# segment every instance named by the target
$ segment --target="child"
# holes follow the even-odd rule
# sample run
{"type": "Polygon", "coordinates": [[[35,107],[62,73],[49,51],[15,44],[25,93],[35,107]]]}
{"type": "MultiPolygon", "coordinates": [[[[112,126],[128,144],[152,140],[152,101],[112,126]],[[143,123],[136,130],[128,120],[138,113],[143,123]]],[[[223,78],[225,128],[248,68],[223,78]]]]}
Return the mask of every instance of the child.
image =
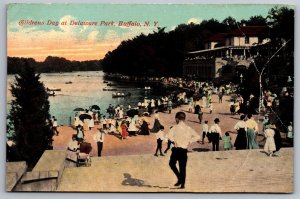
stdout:
{"type": "MultiPolygon", "coordinates": [[[[268,156],[269,155],[271,157],[273,156],[273,152],[276,151],[276,147],[274,138],[275,132],[272,128],[274,128],[274,125],[268,125],[266,130],[264,132],[265,138],[266,136],[266,141],[264,146],[264,150],[268,156]]],[[[275,127],[276,129],[276,126],[275,127]]]]}
{"type": "MultiPolygon", "coordinates": [[[[164,152],[166,154],[169,149],[171,148],[171,144],[175,145],[174,144],[174,142],[173,142],[168,138],[168,134],[166,134],[165,139],[167,142],[167,147],[164,152]]],[[[173,126],[170,127],[170,128],[171,129],[173,126]]]]}
{"type": "Polygon", "coordinates": [[[198,112],[198,117],[200,125],[202,123],[203,113],[201,109],[201,107],[198,112]]]}
{"type": "Polygon", "coordinates": [[[78,142],[82,142],[84,139],[84,133],[83,126],[79,125],[77,127],[77,135],[76,135],[78,142]]]}
{"type": "Polygon", "coordinates": [[[222,139],[224,143],[224,150],[230,150],[231,148],[231,138],[229,134],[229,132],[226,132],[224,136],[223,135],[222,139]]]}
{"type": "Polygon", "coordinates": [[[210,110],[210,114],[212,114],[213,108],[213,106],[211,102],[209,106],[210,110]]]}
{"type": "Polygon", "coordinates": [[[113,135],[115,134],[116,130],[115,124],[114,126],[112,123],[110,123],[108,133],[109,133],[113,135]]]}
{"type": "Polygon", "coordinates": [[[189,100],[188,107],[190,114],[193,110],[193,107],[192,109],[193,105],[193,103],[194,102],[190,101],[189,100]]]}
{"type": "Polygon", "coordinates": [[[160,125],[160,129],[156,135],[157,142],[157,146],[156,151],[154,155],[154,156],[158,156],[157,153],[159,149],[160,152],[160,156],[164,156],[164,154],[162,152],[162,142],[165,138],[164,131],[163,133],[164,127],[165,126],[160,125]]]}
{"type": "Polygon", "coordinates": [[[206,135],[210,143],[210,139],[209,135],[210,133],[209,132],[208,121],[206,120],[202,127],[202,144],[204,144],[204,140],[206,135]]]}
{"type": "Polygon", "coordinates": [[[122,137],[121,138],[122,140],[127,138],[128,134],[128,130],[127,132],[128,126],[127,128],[126,122],[124,119],[121,124],[122,133],[121,134],[122,137]]]}
{"type": "Polygon", "coordinates": [[[105,116],[103,116],[102,124],[103,126],[103,130],[106,130],[107,128],[107,120],[105,116]]]}

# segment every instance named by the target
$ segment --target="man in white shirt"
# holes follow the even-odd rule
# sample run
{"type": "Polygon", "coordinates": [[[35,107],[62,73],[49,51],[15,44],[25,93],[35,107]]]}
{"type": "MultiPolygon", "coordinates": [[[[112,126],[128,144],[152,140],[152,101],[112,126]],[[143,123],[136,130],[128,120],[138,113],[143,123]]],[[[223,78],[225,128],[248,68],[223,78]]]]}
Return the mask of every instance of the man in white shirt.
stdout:
{"type": "Polygon", "coordinates": [[[170,158],[169,165],[177,177],[178,181],[177,182],[174,186],[181,186],[182,190],[185,186],[186,171],[187,155],[187,149],[189,144],[198,140],[200,140],[200,136],[195,132],[195,130],[188,126],[184,123],[186,116],[184,112],[177,112],[175,116],[175,118],[177,125],[174,126],[169,132],[168,137],[170,141],[174,142],[174,146],[172,149],[172,153],[170,158]],[[179,163],[179,172],[176,166],[177,160],[179,163]]]}
{"type": "Polygon", "coordinates": [[[222,138],[222,134],[221,129],[218,124],[219,124],[220,121],[219,118],[217,118],[214,120],[215,124],[211,126],[210,130],[210,134],[213,148],[213,151],[219,151],[219,140],[221,136],[222,138]]]}
{"type": "Polygon", "coordinates": [[[105,136],[105,132],[100,128],[99,127],[97,133],[93,135],[93,138],[96,143],[97,143],[98,153],[98,157],[102,156],[101,155],[102,150],[103,148],[103,144],[105,136]]]}

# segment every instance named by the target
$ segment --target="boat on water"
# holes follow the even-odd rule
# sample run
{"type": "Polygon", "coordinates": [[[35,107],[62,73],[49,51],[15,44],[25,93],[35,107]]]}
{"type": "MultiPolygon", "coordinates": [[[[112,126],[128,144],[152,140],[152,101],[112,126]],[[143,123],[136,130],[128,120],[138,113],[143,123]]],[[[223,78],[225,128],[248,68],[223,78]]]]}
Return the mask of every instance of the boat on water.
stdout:
{"type": "Polygon", "coordinates": [[[131,93],[126,93],[128,94],[122,93],[117,92],[119,93],[114,93],[112,94],[112,98],[125,97],[131,96],[131,93]]]}
{"type": "Polygon", "coordinates": [[[107,87],[103,88],[103,91],[117,91],[117,89],[115,88],[105,88],[107,87]]]}

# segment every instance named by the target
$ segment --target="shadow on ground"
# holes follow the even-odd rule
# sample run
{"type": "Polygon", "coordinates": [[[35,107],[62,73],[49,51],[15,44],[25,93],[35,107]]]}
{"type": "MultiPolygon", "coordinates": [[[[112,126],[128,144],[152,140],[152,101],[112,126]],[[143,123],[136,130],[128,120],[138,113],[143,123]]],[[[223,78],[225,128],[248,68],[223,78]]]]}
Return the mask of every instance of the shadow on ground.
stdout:
{"type": "Polygon", "coordinates": [[[206,152],[211,151],[209,149],[205,148],[194,148],[191,150],[198,152],[206,152]]]}
{"type": "Polygon", "coordinates": [[[130,174],[126,173],[123,174],[125,179],[123,180],[121,184],[125,186],[132,186],[143,187],[147,187],[152,188],[150,187],[159,188],[169,188],[167,187],[156,186],[154,185],[155,186],[145,184],[144,180],[133,178],[132,178],[130,174]]]}

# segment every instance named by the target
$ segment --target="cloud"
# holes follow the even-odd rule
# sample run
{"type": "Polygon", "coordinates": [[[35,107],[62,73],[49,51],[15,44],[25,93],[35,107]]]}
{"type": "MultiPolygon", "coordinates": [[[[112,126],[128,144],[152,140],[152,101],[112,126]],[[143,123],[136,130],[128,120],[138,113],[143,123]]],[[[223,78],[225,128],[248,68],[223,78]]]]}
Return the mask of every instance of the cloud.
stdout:
{"type": "Polygon", "coordinates": [[[96,26],[92,27],[88,26],[79,26],[61,25],[61,23],[67,21],[67,25],[72,20],[77,20],[76,18],[70,15],[66,15],[59,20],[59,25],[52,29],[47,28],[47,26],[42,27],[40,26],[18,26],[16,21],[8,24],[7,35],[7,52],[8,56],[27,57],[32,57],[39,61],[43,61],[48,55],[65,57],[65,58],[73,60],[78,60],[101,59],[106,53],[106,52],[114,50],[122,41],[134,38],[142,33],[146,35],[157,29],[153,27],[129,27],[125,29],[116,27],[114,28],[107,28],[96,26]]]}
{"type": "Polygon", "coordinates": [[[190,18],[187,22],[187,24],[193,23],[196,24],[200,24],[202,21],[202,19],[198,18],[190,18]]]}
{"type": "Polygon", "coordinates": [[[89,42],[94,43],[97,41],[98,37],[99,31],[93,31],[89,33],[87,39],[88,43],[91,43],[89,42]]]}
{"type": "Polygon", "coordinates": [[[112,30],[107,30],[107,31],[104,37],[104,41],[110,42],[115,41],[120,39],[120,37],[116,31],[112,30]]]}

